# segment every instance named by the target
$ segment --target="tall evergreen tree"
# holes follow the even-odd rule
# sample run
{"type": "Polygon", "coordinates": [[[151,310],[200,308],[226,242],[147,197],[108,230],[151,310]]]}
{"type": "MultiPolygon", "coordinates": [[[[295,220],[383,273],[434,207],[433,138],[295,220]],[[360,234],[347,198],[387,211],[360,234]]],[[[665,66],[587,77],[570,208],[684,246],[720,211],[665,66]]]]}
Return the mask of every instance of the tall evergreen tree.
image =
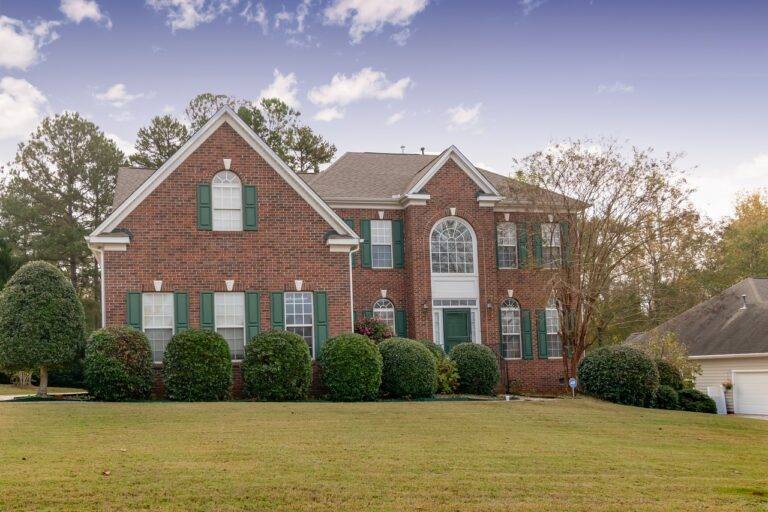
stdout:
{"type": "Polygon", "coordinates": [[[137,134],[136,148],[137,152],[129,158],[132,165],[153,169],[157,169],[177,151],[189,139],[189,131],[185,125],[170,115],[152,117],[149,125],[140,129],[137,134]]]}

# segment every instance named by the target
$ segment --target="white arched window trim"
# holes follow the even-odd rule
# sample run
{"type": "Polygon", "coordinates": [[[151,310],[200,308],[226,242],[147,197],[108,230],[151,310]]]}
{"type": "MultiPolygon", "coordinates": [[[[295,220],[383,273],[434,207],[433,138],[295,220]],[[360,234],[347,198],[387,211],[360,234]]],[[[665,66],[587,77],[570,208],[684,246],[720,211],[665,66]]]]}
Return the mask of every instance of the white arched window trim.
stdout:
{"type": "Polygon", "coordinates": [[[502,356],[506,359],[522,359],[522,335],[521,312],[519,302],[511,297],[503,301],[500,307],[501,335],[501,345],[502,356]]]}
{"type": "Polygon", "coordinates": [[[242,185],[238,176],[233,171],[221,171],[215,175],[212,181],[212,229],[215,231],[243,231],[243,214],[242,185]]]}
{"type": "Polygon", "coordinates": [[[373,315],[374,317],[390,326],[393,336],[396,332],[395,313],[394,304],[388,299],[384,298],[380,298],[373,304],[373,315]]]}
{"type": "Polygon", "coordinates": [[[478,275],[477,262],[477,240],[475,232],[469,223],[460,217],[443,217],[435,223],[430,233],[430,261],[432,274],[442,274],[473,276],[478,275]],[[462,229],[467,230],[457,237],[458,233],[448,233],[447,229],[462,229]],[[440,236],[438,230],[443,230],[447,236],[440,236]],[[466,240],[466,234],[470,235],[470,240],[466,240]],[[467,246],[471,243],[471,247],[467,246]]]}
{"type": "Polygon", "coordinates": [[[546,309],[546,333],[547,353],[549,358],[562,358],[562,344],[560,334],[560,317],[558,303],[553,295],[548,301],[546,309]]]}

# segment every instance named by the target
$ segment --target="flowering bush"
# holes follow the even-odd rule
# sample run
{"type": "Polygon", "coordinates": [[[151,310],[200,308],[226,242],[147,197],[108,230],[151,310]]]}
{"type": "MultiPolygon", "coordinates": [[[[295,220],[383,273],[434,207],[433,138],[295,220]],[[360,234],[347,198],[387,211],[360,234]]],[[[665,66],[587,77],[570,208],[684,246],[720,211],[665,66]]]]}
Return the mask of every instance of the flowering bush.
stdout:
{"type": "Polygon", "coordinates": [[[377,344],[386,339],[392,337],[394,334],[388,324],[385,323],[376,318],[365,318],[355,322],[355,333],[365,335],[377,344]]]}

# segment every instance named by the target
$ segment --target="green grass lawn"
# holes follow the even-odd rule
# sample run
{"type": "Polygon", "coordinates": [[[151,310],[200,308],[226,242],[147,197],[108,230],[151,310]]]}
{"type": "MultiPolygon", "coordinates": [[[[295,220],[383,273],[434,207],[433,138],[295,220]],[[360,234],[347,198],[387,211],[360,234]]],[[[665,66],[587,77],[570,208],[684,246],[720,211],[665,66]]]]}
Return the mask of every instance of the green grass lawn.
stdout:
{"type": "Polygon", "coordinates": [[[768,421],[623,407],[589,400],[562,400],[546,402],[395,402],[351,404],[313,403],[151,403],[117,404],[78,402],[0,403],[0,510],[202,510],[206,511],[267,510],[365,511],[369,510],[494,511],[768,510],[768,421]]]}
{"type": "MultiPolygon", "coordinates": [[[[37,393],[37,386],[32,386],[19,388],[10,384],[0,384],[0,396],[19,395],[28,395],[37,393]]],[[[84,390],[76,388],[54,387],[48,387],[48,394],[59,393],[72,393],[83,392],[84,390]]]]}

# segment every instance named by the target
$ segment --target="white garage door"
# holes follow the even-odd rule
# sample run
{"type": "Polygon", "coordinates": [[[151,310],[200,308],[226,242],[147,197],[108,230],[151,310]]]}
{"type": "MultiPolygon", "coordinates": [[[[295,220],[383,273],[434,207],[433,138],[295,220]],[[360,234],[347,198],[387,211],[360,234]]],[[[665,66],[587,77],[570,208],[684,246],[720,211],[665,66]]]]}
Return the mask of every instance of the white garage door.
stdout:
{"type": "Polygon", "coordinates": [[[768,370],[764,371],[746,372],[734,372],[734,412],[738,414],[745,414],[768,415],[768,370]]]}

